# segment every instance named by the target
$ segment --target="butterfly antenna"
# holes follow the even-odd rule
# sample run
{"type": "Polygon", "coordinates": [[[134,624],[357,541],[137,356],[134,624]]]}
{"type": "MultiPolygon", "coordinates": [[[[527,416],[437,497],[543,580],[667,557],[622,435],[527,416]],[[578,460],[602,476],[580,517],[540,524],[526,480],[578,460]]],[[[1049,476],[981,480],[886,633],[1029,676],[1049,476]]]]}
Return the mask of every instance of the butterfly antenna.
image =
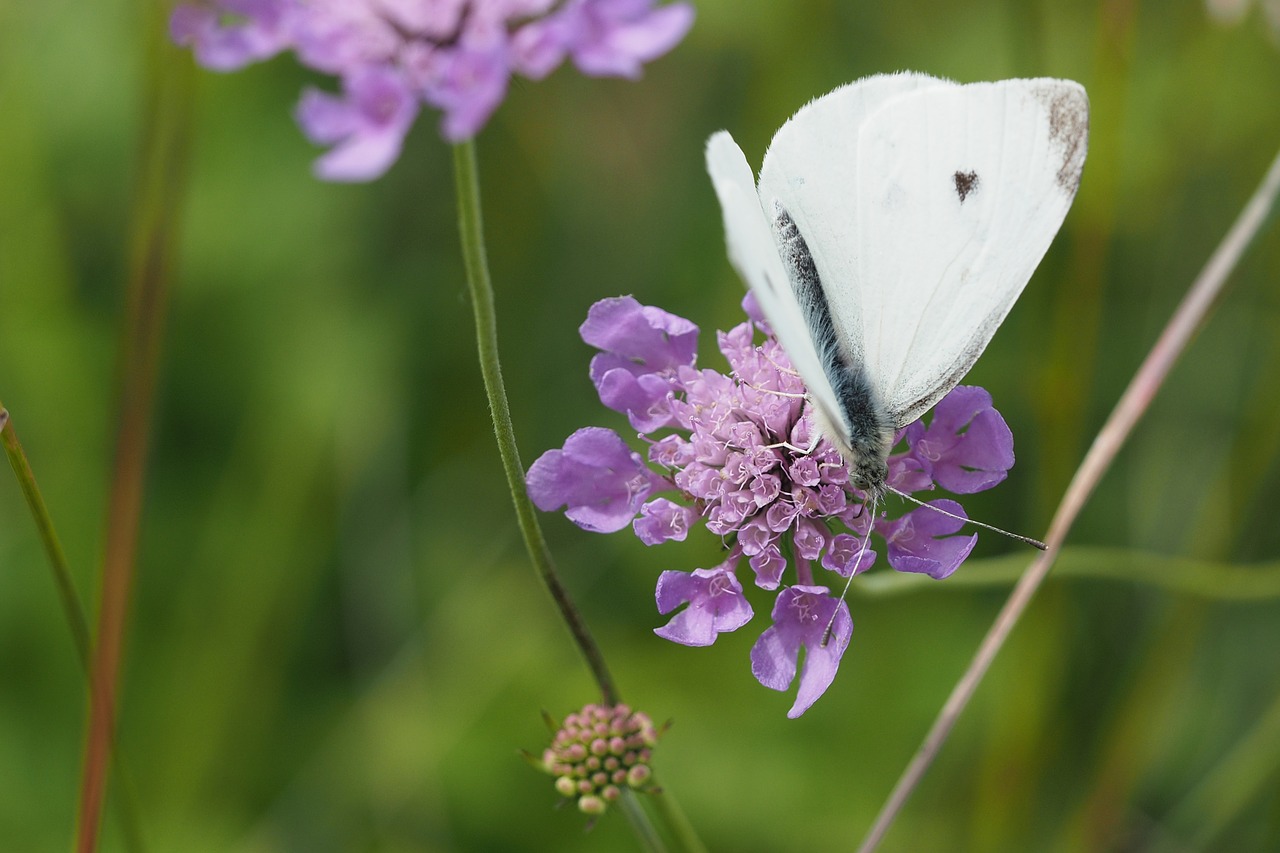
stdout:
{"type": "Polygon", "coordinates": [[[789,392],[778,390],[759,387],[744,381],[742,384],[760,393],[766,394],[770,394],[790,399],[804,399],[807,395],[802,392],[789,392]]]}
{"type": "Polygon", "coordinates": [[[836,608],[833,612],[824,632],[820,645],[825,648],[831,638],[835,619],[839,611],[839,604],[844,602],[858,567],[867,549],[875,520],[878,500],[873,498],[871,505],[870,518],[866,535],[854,560],[851,564],[850,573],[840,597],[836,608]]]}
{"type": "Polygon", "coordinates": [[[1032,546],[1040,550],[1047,550],[1047,544],[1033,538],[1013,533],[991,525],[955,514],[934,505],[926,503],[891,486],[886,486],[886,490],[908,501],[946,516],[1005,536],[1032,546]]]}

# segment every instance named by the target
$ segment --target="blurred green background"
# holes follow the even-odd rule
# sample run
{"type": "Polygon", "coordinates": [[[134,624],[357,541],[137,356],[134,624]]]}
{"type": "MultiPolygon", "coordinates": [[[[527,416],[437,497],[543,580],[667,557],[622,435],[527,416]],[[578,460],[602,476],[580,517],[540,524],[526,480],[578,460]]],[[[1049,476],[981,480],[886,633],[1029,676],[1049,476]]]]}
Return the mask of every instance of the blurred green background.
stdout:
{"type": "MultiPolygon", "coordinates": [[[[546,742],[540,708],[560,716],[595,698],[594,687],[523,554],[487,417],[455,227],[451,153],[424,114],[390,174],[366,186],[320,184],[290,113],[303,85],[319,82],[286,56],[232,75],[196,73],[195,130],[161,373],[121,701],[120,738],[153,851],[635,850],[620,813],[591,830],[516,753],[546,742]]],[[[973,516],[1038,535],[1093,436],[1187,287],[1280,147],[1280,40],[1255,8],[1235,27],[1213,22],[1201,2],[704,2],[687,40],[636,83],[586,78],[565,67],[543,83],[520,82],[477,141],[506,375],[525,465],[582,425],[627,426],[596,401],[577,328],[593,300],[625,292],[699,323],[704,365],[722,367],[711,330],[738,323],[741,286],[725,259],[720,214],[703,167],[703,140],[727,126],[756,165],[773,131],[804,101],[864,74],[910,68],[965,81],[1048,74],[1080,80],[1092,96],[1092,138],[1082,188],[1058,241],[969,381],[989,387],[1016,436],[1020,464],[1001,488],[965,502],[973,516]]],[[[1110,574],[1112,579],[1050,578],[884,846],[888,850],[1267,850],[1280,846],[1280,600],[1224,598],[1216,580],[1233,570],[1275,575],[1280,544],[1280,236],[1273,221],[1235,273],[1233,289],[1168,381],[1072,534],[1064,564],[1110,574]],[[1192,556],[1206,581],[1199,594],[1129,576],[1128,550],[1155,564],[1192,556]]],[[[707,534],[648,550],[627,533],[600,537],[544,515],[549,541],[628,701],[673,724],[656,756],[657,773],[713,850],[848,849],[861,837],[1009,591],[960,581],[994,558],[1029,563],[1027,551],[987,535],[954,582],[850,601],[857,630],[834,686],[801,720],[784,717],[793,698],[758,686],[747,656],[772,598],[756,596],[757,621],[705,650],[660,641],[652,588],[659,572],[714,564],[719,543],[707,534]]],[[[147,36],[164,12],[141,2],[0,4],[0,399],[11,410],[87,601],[96,601],[116,407],[116,380],[148,75],[147,36]]],[[[0,476],[0,851],[66,850],[75,818],[87,693],[35,529],[13,479],[0,476]]],[[[116,815],[108,809],[103,850],[122,850],[116,815]]]]}

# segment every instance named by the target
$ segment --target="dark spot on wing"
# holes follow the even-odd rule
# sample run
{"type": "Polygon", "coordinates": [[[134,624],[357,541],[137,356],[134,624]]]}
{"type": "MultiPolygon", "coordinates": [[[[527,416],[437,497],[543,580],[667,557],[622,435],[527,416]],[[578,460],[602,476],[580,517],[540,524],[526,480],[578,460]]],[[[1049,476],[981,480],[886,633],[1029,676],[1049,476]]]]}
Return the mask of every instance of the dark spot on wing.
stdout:
{"type": "Polygon", "coordinates": [[[977,173],[973,171],[965,172],[956,171],[953,176],[956,192],[962,205],[969,194],[976,191],[979,186],[979,181],[977,173]]]}
{"type": "Polygon", "coordinates": [[[1068,196],[1074,196],[1079,184],[1087,149],[1089,100],[1081,87],[1057,83],[1036,88],[1034,94],[1048,112],[1050,144],[1061,157],[1061,163],[1057,176],[1057,183],[1068,196]]]}

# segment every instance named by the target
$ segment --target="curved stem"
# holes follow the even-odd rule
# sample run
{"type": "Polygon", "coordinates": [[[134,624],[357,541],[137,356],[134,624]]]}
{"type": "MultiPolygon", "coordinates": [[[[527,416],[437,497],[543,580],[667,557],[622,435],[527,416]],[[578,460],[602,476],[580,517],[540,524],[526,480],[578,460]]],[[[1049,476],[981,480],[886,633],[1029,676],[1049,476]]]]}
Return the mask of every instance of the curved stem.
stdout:
{"type": "Polygon", "coordinates": [[[473,141],[465,141],[454,146],[455,173],[460,235],[475,321],[480,364],[502,462],[516,512],[517,521],[530,558],[540,578],[555,602],[601,691],[604,704],[612,706],[620,701],[603,656],[579,611],[558,576],[524,483],[524,471],[520,461],[499,361],[495,308],[484,243],[477,164],[473,141]]]}
{"type": "Polygon", "coordinates": [[[668,848],[648,817],[639,801],[639,796],[629,788],[623,788],[618,804],[620,808],[626,816],[643,850],[647,853],[668,853],[668,848]]]}
{"type": "Polygon", "coordinates": [[[0,402],[0,439],[37,528],[53,574],[54,580],[77,654],[83,668],[88,671],[90,659],[90,642],[88,625],[83,605],[76,590],[63,548],[58,537],[51,517],[7,409],[0,402]]]}
{"type": "MultiPolygon", "coordinates": [[[[43,496],[7,409],[0,402],[0,439],[35,523],[46,554],[78,658],[86,677],[91,674],[91,653],[89,629],[84,607],[75,586],[66,557],[43,496]]],[[[145,849],[135,797],[125,769],[120,749],[117,743],[112,753],[114,778],[119,793],[114,802],[126,848],[133,853],[140,853],[145,849]]]]}
{"type": "Polygon", "coordinates": [[[928,769],[1003,644],[1052,567],[1075,520],[1176,362],[1221,296],[1228,277],[1270,213],[1280,189],[1280,157],[1278,153],[1260,185],[1201,272],[1103,426],[1064,495],[1046,537],[1048,549],[1030,565],[992,625],[969,666],[949,696],[928,734],[898,781],[858,851],[868,853],[877,847],[895,818],[928,769]]]}
{"type": "MultiPolygon", "coordinates": [[[[63,610],[81,668],[86,676],[90,675],[90,640],[88,636],[88,621],[67,561],[67,557],[45,500],[22,445],[4,403],[0,403],[0,440],[18,483],[45,548],[63,610]]],[[[146,847],[142,842],[142,829],[132,785],[124,771],[124,759],[116,743],[111,762],[119,792],[114,801],[124,840],[124,849],[139,853],[146,847]]]]}
{"type": "Polygon", "coordinates": [[[188,162],[193,65],[168,44],[161,4],[149,18],[146,99],[135,201],[132,213],[127,307],[121,338],[118,410],[112,474],[110,479],[97,632],[90,675],[89,720],[83,758],[76,849],[80,853],[93,853],[99,848],[102,810],[107,794],[107,771],[115,750],[117,700],[140,525],[151,422],[170,284],[188,162]]]}
{"type": "Polygon", "coordinates": [[[672,831],[673,845],[679,853],[708,853],[707,848],[698,835],[674,797],[666,788],[656,786],[656,778],[654,790],[647,794],[664,823],[672,831]]]}

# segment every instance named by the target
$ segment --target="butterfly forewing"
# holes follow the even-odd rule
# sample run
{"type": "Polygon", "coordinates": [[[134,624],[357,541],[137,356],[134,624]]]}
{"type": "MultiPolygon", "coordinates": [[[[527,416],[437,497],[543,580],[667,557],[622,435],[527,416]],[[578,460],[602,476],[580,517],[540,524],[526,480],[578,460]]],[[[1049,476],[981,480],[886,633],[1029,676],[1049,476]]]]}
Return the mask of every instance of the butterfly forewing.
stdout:
{"type": "Polygon", "coordinates": [[[835,331],[853,363],[862,363],[862,325],[851,321],[861,315],[859,298],[863,288],[848,278],[857,273],[854,236],[858,231],[860,212],[855,204],[858,172],[857,142],[864,122],[888,100],[926,86],[949,85],[923,74],[876,75],[844,86],[805,105],[779,129],[766,152],[760,174],[758,195],[767,214],[775,203],[781,205],[794,220],[808,247],[828,298],[835,331]]]}
{"type": "Polygon", "coordinates": [[[846,298],[846,288],[856,288],[866,370],[889,415],[899,428],[916,419],[956,385],[979,356],[1021,292],[1060,227],[1078,186],[1087,130],[1087,101],[1081,86],[1060,80],[1014,80],[996,83],[926,88],[889,100],[862,124],[857,142],[858,178],[854,196],[859,226],[849,238],[856,268],[850,275],[826,283],[834,312],[846,298]]]}

